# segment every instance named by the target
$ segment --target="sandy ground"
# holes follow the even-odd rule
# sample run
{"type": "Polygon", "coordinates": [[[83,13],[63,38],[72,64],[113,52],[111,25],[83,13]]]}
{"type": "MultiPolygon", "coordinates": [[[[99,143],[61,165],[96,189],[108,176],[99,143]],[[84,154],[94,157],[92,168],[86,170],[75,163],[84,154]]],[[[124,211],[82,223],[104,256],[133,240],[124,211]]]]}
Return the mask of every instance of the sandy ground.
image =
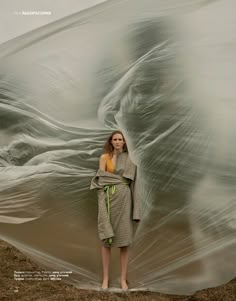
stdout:
{"type": "Polygon", "coordinates": [[[212,301],[236,301],[236,278],[224,285],[199,291],[190,296],[181,296],[167,295],[149,292],[134,292],[124,293],[98,292],[90,290],[81,290],[69,285],[62,280],[58,281],[47,280],[43,281],[35,281],[30,280],[26,281],[18,281],[14,279],[14,271],[37,271],[42,270],[38,265],[24,255],[18,250],[4,241],[0,241],[0,255],[1,259],[0,280],[0,300],[20,300],[24,301],[31,300],[43,301],[48,300],[63,301],[67,300],[96,301],[122,301],[124,300],[139,301],[203,301],[207,300],[212,301]]]}

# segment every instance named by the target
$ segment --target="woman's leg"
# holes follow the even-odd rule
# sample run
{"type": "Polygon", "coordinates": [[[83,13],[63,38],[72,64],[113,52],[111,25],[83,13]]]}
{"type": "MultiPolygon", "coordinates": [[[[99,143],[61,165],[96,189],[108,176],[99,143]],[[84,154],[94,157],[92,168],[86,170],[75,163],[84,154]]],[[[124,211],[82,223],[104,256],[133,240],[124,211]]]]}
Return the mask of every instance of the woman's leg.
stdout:
{"type": "Polygon", "coordinates": [[[121,288],[124,290],[128,289],[127,283],[126,280],[127,275],[128,259],[128,247],[121,247],[120,249],[120,253],[121,269],[121,288]]]}
{"type": "Polygon", "coordinates": [[[102,251],[101,249],[102,256],[103,272],[103,279],[102,288],[106,289],[107,287],[108,289],[109,273],[109,269],[111,253],[111,249],[108,247],[106,247],[102,246],[102,251]]]}

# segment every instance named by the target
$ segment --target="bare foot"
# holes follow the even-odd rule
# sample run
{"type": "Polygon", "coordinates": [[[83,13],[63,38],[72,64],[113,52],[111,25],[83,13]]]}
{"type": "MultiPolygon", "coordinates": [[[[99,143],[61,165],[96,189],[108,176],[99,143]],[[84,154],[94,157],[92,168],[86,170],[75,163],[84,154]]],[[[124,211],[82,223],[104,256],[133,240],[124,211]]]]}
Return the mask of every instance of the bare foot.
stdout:
{"type": "Polygon", "coordinates": [[[108,289],[108,280],[103,280],[103,282],[101,288],[104,289],[108,289]]]}
{"type": "Polygon", "coordinates": [[[128,290],[128,286],[126,280],[121,280],[121,286],[122,290],[128,290]]]}

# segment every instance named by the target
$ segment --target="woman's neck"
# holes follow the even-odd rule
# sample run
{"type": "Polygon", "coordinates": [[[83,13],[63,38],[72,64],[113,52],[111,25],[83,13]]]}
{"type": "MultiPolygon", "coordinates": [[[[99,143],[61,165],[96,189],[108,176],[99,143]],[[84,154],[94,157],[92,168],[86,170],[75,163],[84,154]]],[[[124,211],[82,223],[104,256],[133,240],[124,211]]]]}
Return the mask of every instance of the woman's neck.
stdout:
{"type": "Polygon", "coordinates": [[[122,153],[124,151],[122,150],[119,151],[114,149],[113,151],[113,155],[117,155],[118,153],[122,153]]]}

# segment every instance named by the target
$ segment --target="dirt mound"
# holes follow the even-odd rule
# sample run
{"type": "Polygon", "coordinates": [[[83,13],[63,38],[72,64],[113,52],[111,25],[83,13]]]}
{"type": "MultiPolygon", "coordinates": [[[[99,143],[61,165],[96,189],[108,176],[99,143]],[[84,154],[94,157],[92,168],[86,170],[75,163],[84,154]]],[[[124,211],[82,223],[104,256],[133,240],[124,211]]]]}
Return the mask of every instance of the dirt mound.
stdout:
{"type": "Polygon", "coordinates": [[[135,301],[212,301],[236,301],[236,278],[224,285],[199,291],[191,296],[184,296],[166,295],[157,293],[147,292],[114,293],[104,292],[98,292],[90,290],[81,290],[69,285],[62,280],[58,281],[47,280],[41,281],[33,281],[29,280],[25,281],[18,281],[14,279],[14,271],[41,271],[40,267],[14,247],[4,241],[0,241],[0,255],[1,259],[0,280],[1,289],[0,292],[0,300],[14,300],[25,301],[29,300],[46,301],[70,301],[74,300],[85,301],[122,301],[126,300],[135,301]]]}

